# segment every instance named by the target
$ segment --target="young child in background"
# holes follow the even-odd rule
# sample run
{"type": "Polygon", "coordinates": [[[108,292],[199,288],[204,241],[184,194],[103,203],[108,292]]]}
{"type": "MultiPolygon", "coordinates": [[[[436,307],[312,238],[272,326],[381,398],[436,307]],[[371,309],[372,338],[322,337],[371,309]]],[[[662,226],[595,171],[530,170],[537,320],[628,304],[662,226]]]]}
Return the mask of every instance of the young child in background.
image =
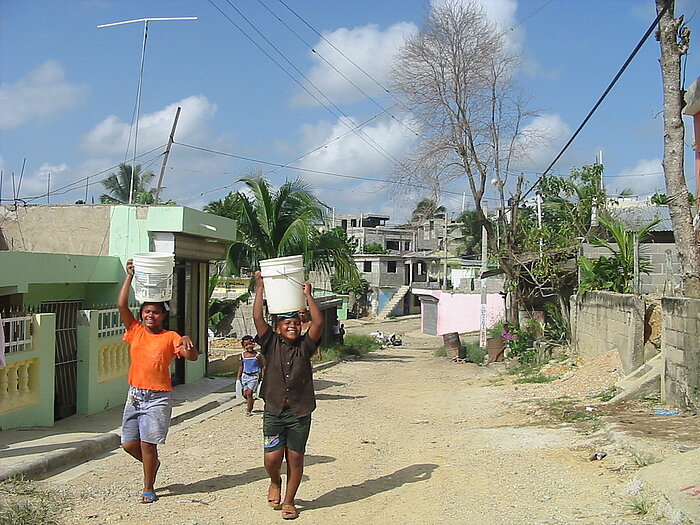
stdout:
{"type": "Polygon", "coordinates": [[[246,335],[240,340],[244,350],[241,355],[237,379],[242,385],[242,393],[247,401],[247,405],[246,416],[252,416],[253,407],[255,399],[255,393],[259,383],[263,378],[264,364],[263,357],[254,348],[255,344],[252,336],[246,335]]]}
{"type": "Polygon", "coordinates": [[[253,316],[257,332],[257,339],[266,363],[265,379],[262,385],[261,396],[265,402],[263,421],[264,447],[264,464],[271,481],[268,491],[268,504],[273,507],[281,506],[283,519],[296,519],[299,513],[295,505],[295,496],[303,475],[304,456],[311,425],[311,413],[316,407],[310,359],[320,342],[323,326],[323,317],[311,293],[311,285],[307,282],[303,284],[303,290],[311,315],[311,323],[306,334],[301,334],[302,323],[298,311],[278,315],[275,330],[265,321],[263,313],[264,281],[258,270],[255,274],[256,293],[253,305],[253,316]],[[284,458],[287,464],[287,478],[284,499],[281,498],[281,465],[284,458]]]}
{"type": "Polygon", "coordinates": [[[134,273],[133,260],[129,259],[126,265],[126,275],[117,299],[117,304],[126,332],[123,338],[130,346],[131,363],[128,376],[129,389],[123,415],[121,445],[123,449],[143,464],[144,483],[140,501],[144,503],[153,503],[157,498],[154,487],[155,479],[160,463],[156,445],[164,443],[168,432],[172,409],[170,369],[170,362],[175,355],[194,361],[198,358],[198,352],[190,338],[161,327],[167,316],[165,302],[145,302],[140,306],[139,321],[134,317],[128,304],[130,288],[134,273]]]}

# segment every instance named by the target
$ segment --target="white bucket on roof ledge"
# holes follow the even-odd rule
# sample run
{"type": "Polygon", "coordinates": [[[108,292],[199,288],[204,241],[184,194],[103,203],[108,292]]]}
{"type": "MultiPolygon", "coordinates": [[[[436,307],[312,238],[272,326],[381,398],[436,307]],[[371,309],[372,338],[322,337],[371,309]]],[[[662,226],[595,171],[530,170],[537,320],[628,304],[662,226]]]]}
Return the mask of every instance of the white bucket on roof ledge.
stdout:
{"type": "Polygon", "coordinates": [[[260,261],[260,269],[264,282],[265,295],[269,313],[276,314],[297,311],[307,308],[302,286],[304,281],[303,256],[298,255],[269,259],[260,261]]]}
{"type": "Polygon", "coordinates": [[[166,252],[141,252],[133,255],[134,273],[134,278],[131,283],[134,289],[135,297],[138,302],[162,302],[171,300],[172,296],[174,260],[174,254],[166,252]]]}

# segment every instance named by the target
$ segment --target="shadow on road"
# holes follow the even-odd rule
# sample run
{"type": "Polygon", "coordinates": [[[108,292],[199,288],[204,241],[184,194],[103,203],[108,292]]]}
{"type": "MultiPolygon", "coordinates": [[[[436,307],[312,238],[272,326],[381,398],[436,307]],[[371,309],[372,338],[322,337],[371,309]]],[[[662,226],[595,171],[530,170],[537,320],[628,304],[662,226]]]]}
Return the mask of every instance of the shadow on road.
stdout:
{"type": "Polygon", "coordinates": [[[353,399],[361,399],[367,396],[352,396],[337,394],[316,394],[316,400],[330,400],[353,399]]]}
{"type": "Polygon", "coordinates": [[[313,381],[315,391],[324,390],[333,387],[341,386],[345,386],[347,384],[345,383],[338,382],[325,379],[320,379],[314,378],[313,381]]]}
{"type": "Polygon", "coordinates": [[[353,502],[367,498],[376,494],[394,489],[406,484],[427,480],[431,477],[432,473],[438,466],[437,464],[416,464],[399,470],[393,473],[355,485],[336,488],[314,500],[301,502],[301,507],[305,509],[317,509],[331,507],[353,502]]]}
{"type": "MultiPolygon", "coordinates": [[[[157,488],[159,498],[188,494],[205,493],[209,493],[227,489],[233,487],[239,486],[265,479],[270,479],[264,467],[260,466],[252,469],[247,470],[238,474],[222,475],[212,478],[200,480],[193,483],[176,483],[157,488]]],[[[335,458],[329,456],[307,455],[304,460],[305,466],[336,461],[335,458]]],[[[283,464],[283,472],[286,467],[283,464]]]]}

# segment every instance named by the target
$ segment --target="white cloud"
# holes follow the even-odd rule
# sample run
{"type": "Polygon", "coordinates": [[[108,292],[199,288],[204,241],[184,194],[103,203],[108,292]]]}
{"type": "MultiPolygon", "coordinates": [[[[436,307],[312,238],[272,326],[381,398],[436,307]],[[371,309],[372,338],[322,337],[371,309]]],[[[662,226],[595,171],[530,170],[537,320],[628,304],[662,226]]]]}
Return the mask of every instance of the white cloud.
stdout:
{"type": "Polygon", "coordinates": [[[617,194],[626,189],[631,189],[633,195],[641,197],[652,195],[658,191],[660,193],[665,193],[665,182],[661,160],[662,159],[657,158],[653,159],[643,159],[638,162],[636,166],[630,169],[623,169],[619,175],[614,175],[606,177],[606,183],[608,194],[617,194]]]}
{"type": "MultiPolygon", "coordinates": [[[[63,163],[56,165],[44,163],[32,173],[24,175],[19,188],[19,194],[21,198],[40,197],[35,203],[58,202],[62,202],[62,199],[56,200],[50,198],[47,200],[46,195],[48,190],[53,191],[67,182],[69,177],[69,172],[67,164],[63,163]]],[[[17,178],[17,185],[21,182],[17,178]]]]}
{"type": "MultiPolygon", "coordinates": [[[[345,119],[332,126],[327,123],[320,123],[316,126],[305,126],[302,131],[306,138],[305,144],[329,144],[304,158],[298,165],[304,168],[350,175],[375,177],[384,179],[391,175],[397,160],[401,159],[414,138],[402,124],[391,118],[365,126],[358,132],[347,134],[350,128],[357,125],[353,119],[345,119]],[[332,139],[343,136],[337,140],[332,139]]],[[[347,182],[347,179],[323,175],[312,175],[308,174],[304,177],[315,183],[332,184],[347,182]]]]}
{"type": "Polygon", "coordinates": [[[564,122],[559,114],[543,114],[535,118],[523,128],[523,140],[521,146],[524,150],[527,156],[523,161],[523,169],[543,169],[548,163],[552,161],[558,150],[570,136],[570,128],[566,122],[564,122]]]}
{"type": "Polygon", "coordinates": [[[64,70],[56,60],[50,60],[45,62],[14,83],[3,82],[0,86],[0,130],[6,130],[15,128],[35,119],[44,119],[59,116],[80,105],[88,93],[88,87],[84,85],[72,84],[66,81],[64,70]]]}
{"type": "MultiPolygon", "coordinates": [[[[367,97],[353,85],[353,83],[371,96],[380,95],[384,90],[377,84],[386,85],[388,72],[394,55],[402,44],[406,36],[413,34],[417,29],[413,23],[399,22],[382,31],[377,25],[373,24],[351,29],[341,28],[324,34],[325,38],[313,46],[317,53],[312,53],[313,66],[306,76],[324,95],[334,102],[353,102],[367,97]]],[[[301,92],[292,99],[292,105],[319,105],[307,92],[301,92]]],[[[308,89],[327,105],[327,102],[311,85],[308,89]]]]}
{"type": "MultiPolygon", "coordinates": [[[[213,118],[217,110],[216,104],[210,103],[205,96],[190,96],[161,110],[141,117],[138,128],[138,153],[153,149],[166,144],[178,105],[182,108],[175,135],[178,141],[201,143],[208,139],[210,135],[208,124],[213,118]]],[[[117,116],[111,115],[106,118],[85,135],[81,142],[81,147],[91,154],[108,156],[115,155],[124,155],[128,145],[130,128],[130,124],[123,121],[117,116]]],[[[133,144],[133,134],[130,142],[133,144]]],[[[130,151],[134,151],[131,144],[130,151]]]]}

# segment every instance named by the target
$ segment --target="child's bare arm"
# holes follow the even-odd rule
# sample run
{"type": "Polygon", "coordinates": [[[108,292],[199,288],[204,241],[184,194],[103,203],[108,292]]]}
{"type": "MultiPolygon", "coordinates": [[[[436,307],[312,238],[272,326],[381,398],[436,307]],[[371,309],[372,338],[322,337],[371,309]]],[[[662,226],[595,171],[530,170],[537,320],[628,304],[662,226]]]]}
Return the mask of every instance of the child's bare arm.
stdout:
{"type": "Polygon", "coordinates": [[[258,336],[263,336],[271,326],[265,321],[263,311],[263,305],[264,283],[260,271],[256,271],[254,275],[256,283],[256,291],[253,306],[253,318],[258,336]]]}
{"type": "Polygon", "coordinates": [[[117,298],[117,306],[123,323],[127,329],[133,324],[136,320],[128,304],[130,288],[134,273],[133,259],[129,259],[126,264],[126,275],[117,298]]]}
{"type": "Polygon", "coordinates": [[[199,353],[193,342],[189,336],[182,336],[178,349],[179,355],[191,361],[195,361],[198,359],[199,353]]]}
{"type": "Polygon", "coordinates": [[[317,343],[320,341],[324,323],[322,314],[312,295],[312,287],[308,281],[303,284],[303,292],[306,298],[311,316],[311,324],[307,333],[311,340],[317,343]]]}

